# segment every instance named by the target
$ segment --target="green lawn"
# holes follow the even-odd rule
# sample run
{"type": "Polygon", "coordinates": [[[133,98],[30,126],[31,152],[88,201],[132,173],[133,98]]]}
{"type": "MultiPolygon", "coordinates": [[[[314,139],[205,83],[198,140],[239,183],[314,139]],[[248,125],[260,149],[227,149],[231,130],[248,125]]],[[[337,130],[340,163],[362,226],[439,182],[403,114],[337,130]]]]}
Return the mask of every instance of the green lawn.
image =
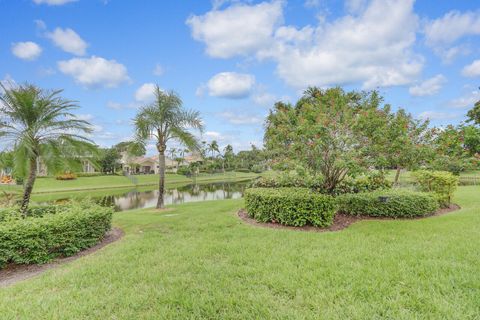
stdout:
{"type": "MultiPolygon", "coordinates": [[[[36,180],[33,192],[38,193],[66,192],[92,190],[119,188],[130,188],[135,187],[134,182],[125,176],[95,176],[93,177],[80,177],[75,180],[64,181],[60,181],[50,177],[40,178],[36,180]]],[[[202,174],[196,178],[196,182],[207,182],[249,179],[259,176],[259,174],[252,173],[230,172],[225,173],[213,174],[202,174]]],[[[157,186],[159,177],[158,175],[135,175],[137,186],[157,186]]],[[[193,183],[192,179],[182,175],[172,174],[167,174],[166,179],[167,184],[182,184],[193,183]]],[[[0,190],[13,191],[20,191],[20,186],[12,186],[0,185],[0,190]]]]}
{"type": "Polygon", "coordinates": [[[444,216],[412,221],[363,221],[337,233],[313,233],[259,228],[244,224],[234,214],[243,204],[243,200],[231,200],[186,204],[174,207],[172,211],[137,210],[115,214],[114,223],[127,232],[123,239],[95,253],[34,278],[0,290],[0,319],[7,319],[307,319],[478,319],[480,315],[480,187],[461,187],[454,198],[464,209],[444,216]]]}

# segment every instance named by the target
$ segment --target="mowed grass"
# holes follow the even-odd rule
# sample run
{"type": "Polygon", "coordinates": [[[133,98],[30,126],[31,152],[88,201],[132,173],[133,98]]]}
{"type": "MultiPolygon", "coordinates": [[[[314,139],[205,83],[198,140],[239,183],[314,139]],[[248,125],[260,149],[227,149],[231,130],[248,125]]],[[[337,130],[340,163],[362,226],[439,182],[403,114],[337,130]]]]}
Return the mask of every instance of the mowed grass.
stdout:
{"type": "Polygon", "coordinates": [[[127,232],[123,239],[95,253],[50,271],[40,276],[0,290],[0,319],[476,319],[480,318],[480,187],[460,187],[454,200],[464,208],[446,215],[418,220],[362,221],[340,232],[321,233],[259,228],[245,224],[234,214],[243,204],[243,200],[229,200],[186,204],[173,207],[170,211],[140,210],[116,213],[113,222],[127,232]]]}
{"type": "MultiPolygon", "coordinates": [[[[137,186],[156,186],[159,180],[159,176],[155,174],[149,174],[147,175],[136,175],[131,177],[136,180],[136,184],[130,179],[122,175],[106,176],[80,177],[74,180],[61,181],[51,177],[42,177],[37,179],[34,186],[33,193],[47,193],[95,190],[113,188],[129,188],[137,186]]],[[[226,173],[208,174],[200,174],[195,180],[198,182],[209,182],[248,179],[252,179],[260,175],[255,173],[227,172],[226,173]]],[[[166,184],[183,184],[192,183],[193,179],[182,175],[172,174],[166,174],[166,184]]],[[[0,191],[21,191],[21,186],[14,186],[0,185],[0,191]]]]}

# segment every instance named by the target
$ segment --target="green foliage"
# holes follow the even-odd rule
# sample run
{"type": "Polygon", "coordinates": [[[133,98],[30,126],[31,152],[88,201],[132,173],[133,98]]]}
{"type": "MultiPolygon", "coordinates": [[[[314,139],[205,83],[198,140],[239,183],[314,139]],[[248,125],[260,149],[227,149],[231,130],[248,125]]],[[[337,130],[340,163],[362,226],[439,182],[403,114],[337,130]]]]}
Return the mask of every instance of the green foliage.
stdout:
{"type": "Polygon", "coordinates": [[[176,173],[180,175],[188,176],[193,174],[192,170],[193,169],[188,166],[182,166],[178,168],[176,173]]]}
{"type": "MultiPolygon", "coordinates": [[[[324,187],[322,176],[314,176],[307,173],[296,170],[284,172],[275,177],[261,177],[251,182],[249,187],[264,187],[269,188],[292,187],[300,187],[307,188],[320,193],[328,193],[328,191],[323,189],[324,187]]],[[[391,189],[392,183],[386,179],[385,175],[381,172],[373,172],[355,178],[347,177],[339,183],[331,193],[337,195],[347,193],[355,193],[371,191],[382,189],[391,189]]]]}
{"type": "Polygon", "coordinates": [[[469,122],[473,122],[475,124],[480,125],[480,101],[477,101],[472,109],[468,111],[467,115],[468,119],[469,122]]]}
{"type": "Polygon", "coordinates": [[[339,208],[339,212],[359,216],[385,217],[396,218],[410,218],[423,216],[434,213],[439,207],[437,199],[434,195],[427,193],[395,189],[353,194],[348,194],[342,195],[336,198],[339,208]]]}
{"type": "Polygon", "coordinates": [[[435,156],[428,167],[434,170],[448,171],[458,175],[463,171],[474,170],[478,168],[478,160],[475,156],[480,150],[480,131],[477,127],[460,125],[458,126],[449,125],[445,128],[435,130],[436,135],[433,144],[435,151],[435,156]]]}
{"type": "Polygon", "coordinates": [[[44,263],[60,256],[69,256],[94,245],[100,241],[111,227],[111,221],[113,212],[113,208],[102,207],[89,202],[73,203],[63,207],[51,207],[32,209],[32,217],[23,218],[18,208],[16,217],[9,211],[10,217],[5,219],[6,212],[3,212],[4,221],[0,223],[0,267],[8,263],[22,264],[39,263],[44,263]]]}
{"type": "Polygon", "coordinates": [[[350,193],[357,193],[368,192],[377,190],[382,189],[390,189],[392,186],[392,182],[388,180],[382,172],[374,172],[354,178],[347,177],[342,181],[338,184],[334,191],[335,195],[350,193]]]}
{"type": "Polygon", "coordinates": [[[119,162],[119,161],[121,157],[120,153],[118,149],[114,147],[110,148],[107,148],[99,150],[99,154],[97,162],[101,172],[104,173],[109,173],[113,174],[120,167],[119,162]]]}
{"type": "Polygon", "coordinates": [[[88,153],[90,154],[96,152],[96,147],[86,136],[94,130],[88,122],[77,118],[73,111],[78,108],[74,101],[67,100],[60,96],[62,90],[50,91],[44,90],[33,85],[28,84],[7,88],[1,83],[0,102],[0,137],[5,145],[14,145],[14,171],[16,176],[22,177],[26,180],[22,202],[22,211],[26,212],[35,181],[39,160],[53,174],[67,170],[73,171],[75,167],[79,165],[79,159],[88,153]]]}
{"type": "Polygon", "coordinates": [[[146,152],[146,148],[144,144],[133,141],[125,141],[117,144],[112,147],[112,148],[117,150],[119,154],[120,153],[125,152],[131,157],[137,157],[144,156],[146,152]]]}
{"type": "Polygon", "coordinates": [[[298,226],[311,225],[319,227],[327,227],[332,224],[336,208],[334,198],[328,195],[323,195],[315,193],[305,188],[253,188],[245,190],[245,203],[249,216],[261,222],[277,222],[281,224],[292,226],[298,226]]]}
{"type": "Polygon", "coordinates": [[[257,188],[278,188],[293,187],[308,188],[314,190],[321,190],[323,185],[321,176],[314,176],[307,173],[299,167],[297,167],[296,170],[285,171],[274,177],[261,177],[255,180],[250,183],[250,187],[257,188]]]}
{"type": "Polygon", "coordinates": [[[435,193],[438,197],[439,202],[442,207],[447,207],[451,203],[451,199],[453,194],[457,187],[459,182],[459,178],[451,173],[443,171],[433,171],[421,170],[413,173],[413,177],[414,177],[419,186],[420,190],[427,192],[431,192],[435,193]]]}
{"type": "Polygon", "coordinates": [[[310,171],[323,176],[322,189],[333,195],[337,186],[347,175],[354,176],[365,171],[372,165],[383,165],[406,166],[418,161],[419,156],[424,154],[421,150],[424,144],[423,138],[428,124],[414,120],[412,116],[402,110],[392,115],[389,105],[383,105],[383,99],[376,91],[368,92],[346,92],[339,88],[323,90],[316,88],[309,88],[295,106],[283,103],[277,103],[267,119],[264,141],[273,158],[272,165],[276,168],[283,166],[290,168],[298,164],[302,165],[310,171]]]}

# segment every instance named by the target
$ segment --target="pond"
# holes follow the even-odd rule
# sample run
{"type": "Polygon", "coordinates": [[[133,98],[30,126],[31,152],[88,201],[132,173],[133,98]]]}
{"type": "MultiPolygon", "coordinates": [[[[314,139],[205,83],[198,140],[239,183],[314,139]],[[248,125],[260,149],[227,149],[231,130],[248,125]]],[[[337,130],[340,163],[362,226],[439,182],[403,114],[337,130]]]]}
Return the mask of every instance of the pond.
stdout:
{"type": "MultiPolygon", "coordinates": [[[[230,182],[202,184],[191,184],[184,186],[173,188],[168,188],[165,193],[164,199],[166,205],[212,200],[235,199],[242,198],[244,190],[248,182],[244,181],[242,182],[230,182]]],[[[121,194],[108,195],[99,197],[92,197],[93,200],[105,206],[113,206],[116,211],[121,211],[134,209],[151,208],[156,206],[159,190],[141,191],[133,190],[129,192],[121,194]]]]}

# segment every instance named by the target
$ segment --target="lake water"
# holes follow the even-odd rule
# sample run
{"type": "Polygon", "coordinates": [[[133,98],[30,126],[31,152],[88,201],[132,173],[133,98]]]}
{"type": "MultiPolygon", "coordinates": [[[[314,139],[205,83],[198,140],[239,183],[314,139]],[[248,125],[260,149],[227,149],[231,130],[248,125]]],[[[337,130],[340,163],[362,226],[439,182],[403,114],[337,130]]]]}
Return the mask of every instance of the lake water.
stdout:
{"type": "MultiPolygon", "coordinates": [[[[244,189],[249,182],[226,182],[224,183],[196,184],[191,184],[180,187],[167,189],[164,196],[165,205],[212,200],[235,199],[242,198],[244,189]]],[[[158,190],[144,191],[138,191],[134,190],[123,194],[109,195],[91,199],[104,205],[113,206],[116,211],[121,211],[134,209],[151,208],[155,207],[158,199],[158,190]]]]}

